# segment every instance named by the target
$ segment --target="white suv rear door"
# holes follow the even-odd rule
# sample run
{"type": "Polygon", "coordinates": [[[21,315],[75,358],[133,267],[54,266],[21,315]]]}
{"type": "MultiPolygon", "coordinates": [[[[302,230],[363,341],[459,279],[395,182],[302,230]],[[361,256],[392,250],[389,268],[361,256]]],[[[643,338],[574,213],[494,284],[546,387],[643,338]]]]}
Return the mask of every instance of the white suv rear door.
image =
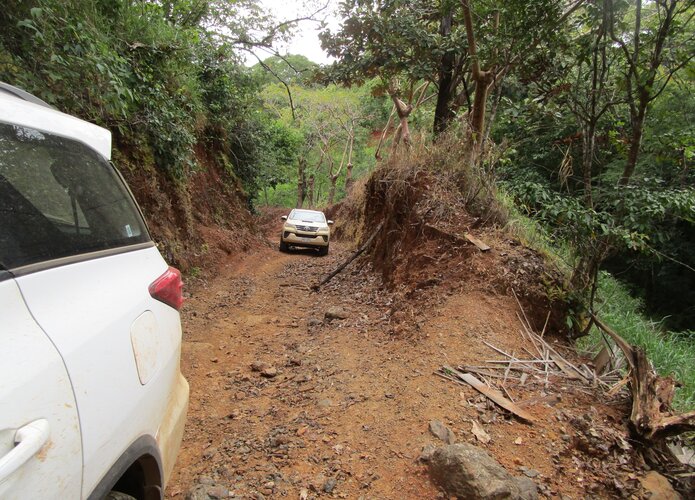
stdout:
{"type": "Polygon", "coordinates": [[[82,483],[82,458],[80,429],[76,404],[69,377],[61,357],[52,343],[34,320],[27,308],[16,282],[5,275],[5,279],[0,275],[0,302],[3,311],[0,335],[0,498],[7,500],[37,498],[80,498],[82,483]]]}
{"type": "Polygon", "coordinates": [[[83,435],[84,457],[84,483],[83,498],[88,497],[104,475],[135,439],[143,435],[156,436],[157,427],[166,407],[168,392],[174,381],[156,378],[146,385],[141,382],[132,342],[142,318],[149,318],[144,334],[150,348],[140,350],[148,366],[157,374],[176,372],[170,367],[161,365],[167,361],[179,361],[175,354],[180,336],[178,314],[168,306],[151,298],[148,291],[148,285],[169,268],[155,247],[151,247],[46,270],[16,278],[35,319],[60,349],[75,389],[83,435]]]}

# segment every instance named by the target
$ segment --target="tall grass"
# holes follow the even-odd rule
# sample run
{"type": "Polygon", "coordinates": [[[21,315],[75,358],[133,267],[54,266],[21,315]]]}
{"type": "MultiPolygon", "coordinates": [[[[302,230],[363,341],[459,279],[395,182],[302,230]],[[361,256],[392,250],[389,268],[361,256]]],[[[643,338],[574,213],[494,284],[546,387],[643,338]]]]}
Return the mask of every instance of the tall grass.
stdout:
{"type": "Polygon", "coordinates": [[[506,214],[507,221],[505,228],[511,235],[517,238],[526,246],[539,252],[562,272],[569,275],[572,269],[574,258],[572,250],[565,244],[552,238],[544,227],[537,221],[521,213],[511,196],[503,188],[497,187],[496,198],[506,214]]]}
{"type": "MultiPolygon", "coordinates": [[[[607,272],[600,272],[596,304],[599,317],[629,342],[644,348],[656,371],[662,375],[673,375],[683,386],[677,389],[673,405],[677,410],[684,411],[695,409],[695,332],[683,333],[664,331],[658,323],[643,316],[643,304],[641,300],[631,296],[626,286],[607,272]]],[[[578,348],[595,353],[600,349],[602,340],[600,332],[594,327],[589,335],[578,342],[578,348]]]]}

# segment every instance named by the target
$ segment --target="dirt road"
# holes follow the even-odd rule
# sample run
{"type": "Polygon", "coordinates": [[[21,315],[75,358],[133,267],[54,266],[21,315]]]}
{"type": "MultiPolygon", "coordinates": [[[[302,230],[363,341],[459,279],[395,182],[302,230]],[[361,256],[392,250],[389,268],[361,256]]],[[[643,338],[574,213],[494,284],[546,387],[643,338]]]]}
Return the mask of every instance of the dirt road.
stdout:
{"type": "MultiPolygon", "coordinates": [[[[183,313],[184,337],[182,366],[191,386],[191,404],[183,445],[167,494],[169,498],[183,498],[195,487],[215,494],[249,498],[434,498],[438,495],[418,457],[426,444],[443,444],[428,432],[429,421],[438,419],[453,430],[460,441],[474,441],[470,423],[479,421],[493,439],[485,448],[514,475],[526,466],[539,474],[535,479],[550,497],[560,492],[581,497],[600,482],[577,461],[568,436],[572,433],[568,412],[596,411],[597,403],[590,394],[566,395],[557,406],[541,405],[528,408],[541,423],[531,426],[505,416],[475,392],[431,375],[440,365],[462,363],[491,357],[494,353],[481,342],[487,339],[503,349],[518,349],[518,326],[512,299],[462,285],[458,290],[429,295],[425,312],[414,318],[412,333],[399,335],[392,326],[395,297],[380,287],[379,279],[355,263],[317,294],[309,287],[339,264],[350,252],[336,243],[327,258],[305,251],[283,254],[271,245],[221,264],[217,275],[195,286],[183,313]],[[331,311],[345,319],[325,317],[333,307],[343,311],[331,311]]],[[[606,406],[597,419],[616,418],[621,411],[606,406]]],[[[527,397],[543,395],[536,392],[513,395],[527,397]]]]}

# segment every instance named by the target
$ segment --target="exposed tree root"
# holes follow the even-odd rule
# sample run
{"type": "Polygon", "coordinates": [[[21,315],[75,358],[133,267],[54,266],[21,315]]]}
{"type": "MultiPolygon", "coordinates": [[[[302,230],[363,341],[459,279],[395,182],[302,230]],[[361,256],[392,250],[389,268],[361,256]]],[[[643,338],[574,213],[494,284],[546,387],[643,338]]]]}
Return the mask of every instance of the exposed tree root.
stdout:
{"type": "Polygon", "coordinates": [[[630,418],[630,423],[635,434],[646,442],[657,443],[668,437],[695,430],[695,411],[677,415],[673,414],[671,407],[677,382],[671,377],[661,377],[655,372],[642,348],[630,345],[614,331],[594,315],[592,315],[594,323],[610,337],[622,351],[629,366],[629,383],[632,396],[632,408],[630,418]]]}

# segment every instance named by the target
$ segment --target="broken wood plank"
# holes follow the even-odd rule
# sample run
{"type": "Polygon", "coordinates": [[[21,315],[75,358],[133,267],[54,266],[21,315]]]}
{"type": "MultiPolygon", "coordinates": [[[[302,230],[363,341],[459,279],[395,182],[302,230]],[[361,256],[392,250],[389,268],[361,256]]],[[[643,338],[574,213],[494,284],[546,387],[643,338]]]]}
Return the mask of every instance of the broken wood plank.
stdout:
{"type": "Polygon", "coordinates": [[[472,366],[462,366],[457,369],[464,371],[475,373],[482,376],[494,378],[503,378],[506,380],[520,380],[519,377],[514,377],[507,374],[503,376],[503,375],[498,374],[472,366]]]}
{"type": "Polygon", "coordinates": [[[571,379],[576,380],[581,380],[586,381],[586,379],[580,371],[574,367],[570,368],[571,365],[555,352],[551,351],[550,353],[550,357],[555,364],[559,367],[561,371],[571,379]]]}
{"type": "Polygon", "coordinates": [[[492,248],[479,239],[472,235],[468,233],[464,233],[464,237],[471,243],[477,247],[477,248],[483,252],[489,251],[492,248]]]}
{"type": "Polygon", "coordinates": [[[450,233],[435,226],[428,224],[424,224],[423,228],[426,235],[431,238],[437,238],[446,240],[455,245],[466,246],[468,245],[468,241],[462,238],[455,234],[450,233]]]}
{"type": "Polygon", "coordinates": [[[469,385],[501,407],[505,409],[520,418],[520,419],[529,423],[534,423],[535,419],[530,414],[519,407],[504,396],[501,392],[486,385],[470,373],[462,373],[450,367],[445,366],[444,369],[455,375],[455,376],[469,385]]]}

